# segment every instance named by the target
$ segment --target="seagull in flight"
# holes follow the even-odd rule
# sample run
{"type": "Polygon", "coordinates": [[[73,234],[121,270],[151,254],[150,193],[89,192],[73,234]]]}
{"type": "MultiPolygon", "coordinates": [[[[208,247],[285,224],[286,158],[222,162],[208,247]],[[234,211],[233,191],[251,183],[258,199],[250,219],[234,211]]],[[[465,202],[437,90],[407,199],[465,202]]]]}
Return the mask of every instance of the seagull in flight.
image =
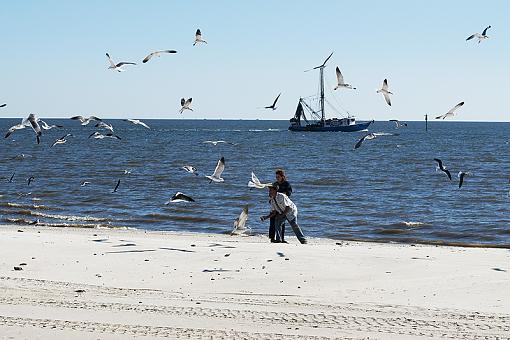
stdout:
{"type": "Polygon", "coordinates": [[[335,90],[337,90],[339,88],[345,88],[352,89],[356,89],[356,88],[349,84],[347,84],[344,82],[344,78],[339,68],[337,67],[336,67],[337,85],[334,89],[335,90]]]}
{"type": "Polygon", "coordinates": [[[389,133],[383,132],[376,132],[374,133],[368,133],[358,140],[354,147],[354,149],[360,148],[362,144],[365,140],[369,140],[374,139],[380,136],[396,136],[400,134],[389,133]]]}
{"type": "Polygon", "coordinates": [[[14,178],[15,173],[14,171],[8,182],[11,183],[13,182],[13,178],[14,178]]]}
{"type": "Polygon", "coordinates": [[[190,107],[192,100],[192,98],[187,99],[183,98],[181,100],[181,106],[180,113],[182,114],[184,110],[188,110],[193,111],[190,107]]]}
{"type": "Polygon", "coordinates": [[[446,166],[445,168],[441,160],[437,158],[433,158],[435,159],[433,160],[437,162],[437,166],[436,171],[439,170],[443,171],[448,177],[450,181],[451,179],[451,174],[449,170],[447,170],[446,166]]]}
{"type": "Polygon", "coordinates": [[[221,175],[224,170],[225,166],[225,162],[224,157],[221,157],[217,164],[213,174],[205,176],[207,178],[210,180],[210,183],[214,181],[215,182],[224,182],[224,180],[225,179],[221,178],[221,175]]]}
{"type": "Polygon", "coordinates": [[[110,138],[114,139],[115,138],[119,140],[121,140],[122,139],[118,136],[111,133],[108,133],[104,135],[99,132],[95,131],[97,132],[92,133],[88,138],[102,139],[106,138],[110,138]]]}
{"type": "Polygon", "coordinates": [[[269,109],[276,110],[276,104],[278,100],[281,95],[281,92],[276,98],[273,103],[272,105],[264,107],[265,109],[269,109]]]}
{"type": "Polygon", "coordinates": [[[22,123],[22,124],[27,125],[29,124],[32,128],[36,135],[37,144],[41,143],[40,142],[40,138],[42,134],[41,126],[40,126],[38,122],[40,120],[33,114],[29,114],[29,115],[22,123]]]}
{"type": "Polygon", "coordinates": [[[123,66],[126,65],[136,65],[136,63],[128,62],[122,62],[115,64],[108,53],[106,53],[106,55],[109,61],[110,65],[108,68],[109,69],[110,69],[120,72],[124,71],[123,66]]]}
{"type": "Polygon", "coordinates": [[[191,197],[182,193],[183,192],[177,192],[177,193],[173,195],[171,199],[164,204],[167,205],[171,203],[188,202],[195,202],[195,200],[191,197]]]}
{"type": "Polygon", "coordinates": [[[470,173],[469,172],[465,172],[459,171],[458,175],[459,181],[459,188],[461,188],[461,185],[462,187],[464,181],[464,177],[470,175],[470,173]]]}
{"type": "Polygon", "coordinates": [[[194,174],[198,176],[199,175],[197,170],[194,166],[190,165],[185,165],[181,168],[184,170],[189,173],[194,174]]]}
{"type": "Polygon", "coordinates": [[[235,220],[233,225],[234,227],[231,233],[231,235],[236,235],[245,233],[251,230],[246,226],[246,224],[248,217],[248,205],[245,205],[241,213],[237,219],[235,220]]]}
{"type": "Polygon", "coordinates": [[[148,129],[150,129],[150,127],[145,123],[139,120],[135,119],[122,119],[125,121],[132,123],[136,125],[140,125],[148,129]]]}
{"type": "Polygon", "coordinates": [[[173,54],[178,52],[174,50],[161,50],[159,51],[155,51],[149,54],[143,59],[142,63],[146,63],[153,57],[159,57],[164,53],[169,54],[173,54]]]}
{"type": "Polygon", "coordinates": [[[456,105],[456,106],[451,109],[446,113],[442,115],[436,117],[435,119],[442,119],[444,120],[446,118],[451,117],[455,115],[455,111],[464,105],[464,102],[460,102],[460,103],[456,105]]]}
{"type": "Polygon", "coordinates": [[[248,187],[252,188],[263,189],[267,187],[273,185],[270,183],[266,183],[264,184],[260,182],[260,181],[254,173],[252,171],[251,175],[251,179],[248,183],[248,187]]]}
{"type": "Polygon", "coordinates": [[[120,184],[121,180],[119,179],[113,191],[114,194],[117,190],[120,184]]]}
{"type": "Polygon", "coordinates": [[[80,185],[82,187],[87,186],[85,185],[92,184],[90,182],[86,181],[82,181],[80,185]]]}
{"type": "Polygon", "coordinates": [[[51,147],[52,147],[58,144],[64,144],[68,141],[67,140],[66,138],[70,136],[74,136],[73,135],[69,133],[63,136],[64,137],[59,138],[53,143],[51,147]]]}
{"type": "Polygon", "coordinates": [[[113,126],[110,124],[108,124],[104,122],[101,121],[94,126],[97,128],[103,128],[112,132],[113,133],[114,131],[113,126]]]}
{"type": "Polygon", "coordinates": [[[41,120],[39,120],[40,125],[43,130],[49,130],[53,128],[63,128],[63,126],[61,125],[48,125],[45,121],[41,120]]]}
{"type": "Polygon", "coordinates": [[[36,179],[35,178],[34,176],[30,176],[27,180],[28,183],[27,186],[30,186],[31,182],[36,179]]]}
{"type": "Polygon", "coordinates": [[[384,79],[381,89],[377,90],[377,93],[382,93],[388,105],[391,106],[390,94],[394,95],[393,94],[393,93],[389,91],[387,79],[384,79]]]}
{"type": "Polygon", "coordinates": [[[102,121],[101,119],[95,116],[91,116],[87,118],[86,118],[82,116],[75,116],[70,118],[71,119],[80,121],[81,125],[83,126],[87,125],[93,120],[98,121],[102,121]]]}
{"type": "Polygon", "coordinates": [[[489,38],[486,34],[488,29],[492,28],[491,27],[490,25],[484,29],[482,33],[483,34],[477,33],[476,33],[470,36],[465,40],[468,41],[474,38],[477,38],[479,43],[484,40],[489,38]]]}
{"type": "Polygon", "coordinates": [[[1,108],[5,107],[7,104],[5,103],[3,104],[1,104],[0,107],[1,108]]]}
{"type": "Polygon", "coordinates": [[[392,119],[388,121],[393,122],[396,124],[396,128],[403,127],[407,127],[408,125],[408,124],[404,122],[405,123],[402,123],[399,121],[395,119],[392,119]]]}
{"type": "Polygon", "coordinates": [[[193,44],[194,47],[196,44],[201,42],[207,44],[207,41],[203,40],[202,37],[201,30],[199,29],[197,29],[195,36],[195,40],[193,44]]]}
{"type": "Polygon", "coordinates": [[[24,119],[23,118],[22,122],[23,123],[17,124],[9,128],[7,133],[6,134],[4,138],[8,138],[14,131],[18,130],[23,129],[29,126],[27,122],[26,123],[24,119]]]}

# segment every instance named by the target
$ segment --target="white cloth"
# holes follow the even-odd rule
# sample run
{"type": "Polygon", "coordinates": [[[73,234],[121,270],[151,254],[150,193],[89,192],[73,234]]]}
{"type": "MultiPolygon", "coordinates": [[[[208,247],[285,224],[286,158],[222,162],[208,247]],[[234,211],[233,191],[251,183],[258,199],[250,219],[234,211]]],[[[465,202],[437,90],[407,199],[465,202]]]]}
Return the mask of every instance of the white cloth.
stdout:
{"type": "Polygon", "coordinates": [[[297,218],[298,211],[296,205],[292,202],[288,196],[282,193],[277,193],[275,199],[271,198],[270,201],[271,206],[272,210],[276,210],[280,215],[284,211],[286,207],[290,208],[286,215],[287,219],[291,221],[297,218]]]}

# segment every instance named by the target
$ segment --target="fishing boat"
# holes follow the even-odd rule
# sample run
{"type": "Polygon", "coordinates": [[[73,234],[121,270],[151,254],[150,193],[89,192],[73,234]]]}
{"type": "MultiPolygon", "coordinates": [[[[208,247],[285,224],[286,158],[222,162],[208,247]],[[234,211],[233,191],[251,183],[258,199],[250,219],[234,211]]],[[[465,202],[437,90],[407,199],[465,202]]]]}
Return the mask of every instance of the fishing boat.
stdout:
{"type": "Polygon", "coordinates": [[[326,59],[322,65],[315,67],[310,70],[319,69],[320,73],[320,82],[319,107],[316,111],[312,107],[304,98],[300,98],[298,104],[294,117],[290,119],[290,125],[288,129],[291,131],[307,131],[320,132],[329,131],[352,132],[364,130],[368,128],[374,121],[372,121],[361,123],[356,123],[355,117],[349,114],[347,117],[341,118],[332,118],[326,119],[325,110],[324,79],[323,72],[327,62],[333,54],[332,52],[326,59]],[[310,119],[307,118],[305,114],[305,109],[310,113],[310,119]]]}

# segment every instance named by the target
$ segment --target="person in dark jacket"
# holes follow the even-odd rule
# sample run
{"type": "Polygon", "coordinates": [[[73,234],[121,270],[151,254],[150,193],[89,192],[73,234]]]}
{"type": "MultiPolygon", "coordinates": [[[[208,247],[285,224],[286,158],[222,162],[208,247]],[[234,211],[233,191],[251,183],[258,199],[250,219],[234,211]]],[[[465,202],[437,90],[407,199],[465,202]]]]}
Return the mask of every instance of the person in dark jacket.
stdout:
{"type": "MultiPolygon", "coordinates": [[[[290,184],[287,180],[287,178],[283,169],[277,169],[275,172],[276,181],[272,184],[278,187],[278,192],[282,193],[286,195],[290,198],[292,192],[292,188],[290,184]]],[[[285,223],[281,227],[281,239],[275,238],[275,218],[271,216],[270,220],[269,233],[269,237],[272,243],[283,243],[287,242],[284,239],[285,223]]]]}

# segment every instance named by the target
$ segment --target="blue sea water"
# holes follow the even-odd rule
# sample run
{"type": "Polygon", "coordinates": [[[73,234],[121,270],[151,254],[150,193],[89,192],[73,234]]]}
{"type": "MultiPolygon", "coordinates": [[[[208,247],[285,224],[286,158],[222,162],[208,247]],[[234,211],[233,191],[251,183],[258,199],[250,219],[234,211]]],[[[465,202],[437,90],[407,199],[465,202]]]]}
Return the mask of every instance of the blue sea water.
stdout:
{"type": "MultiPolygon", "coordinates": [[[[423,122],[409,122],[408,127],[396,129],[392,122],[374,122],[369,132],[386,132],[399,134],[365,141],[355,152],[352,147],[364,133],[289,133],[287,121],[205,120],[147,120],[151,130],[119,120],[108,120],[122,139],[95,140],[87,138],[95,129],[92,124],[81,126],[79,122],[67,119],[45,119],[49,124],[62,124],[65,128],[43,131],[41,144],[37,145],[31,128],[19,131],[0,141],[0,224],[25,224],[39,219],[39,225],[89,227],[124,227],[158,230],[228,233],[244,205],[249,205],[250,215],[248,222],[254,233],[267,234],[268,224],[259,221],[259,216],[268,213],[267,191],[247,188],[252,171],[264,182],[273,182],[275,168],[285,168],[294,190],[292,197],[299,210],[298,221],[306,236],[345,239],[407,242],[480,244],[510,247],[510,144],[510,123],[430,122],[428,133],[423,122]],[[203,176],[212,173],[218,160],[222,155],[225,159],[224,183],[211,183],[203,176]],[[177,190],[189,195],[197,202],[164,205],[177,190]],[[440,158],[452,174],[452,181],[436,169],[434,158],[440,158]],[[68,133],[73,134],[66,144],[50,147],[54,140],[68,133]],[[198,169],[200,176],[190,175],[180,168],[190,163],[198,169]],[[457,174],[460,170],[471,173],[459,190],[457,174]],[[224,140],[233,144],[206,145],[205,140],[224,140]],[[26,179],[33,175],[35,179],[28,187],[26,179]],[[121,182],[117,192],[112,192],[119,178],[121,182]],[[81,187],[81,181],[90,181],[89,185],[81,187]],[[13,183],[8,181],[14,172],[13,183]]],[[[0,119],[0,131],[5,131],[21,119],[0,119]]]]}

